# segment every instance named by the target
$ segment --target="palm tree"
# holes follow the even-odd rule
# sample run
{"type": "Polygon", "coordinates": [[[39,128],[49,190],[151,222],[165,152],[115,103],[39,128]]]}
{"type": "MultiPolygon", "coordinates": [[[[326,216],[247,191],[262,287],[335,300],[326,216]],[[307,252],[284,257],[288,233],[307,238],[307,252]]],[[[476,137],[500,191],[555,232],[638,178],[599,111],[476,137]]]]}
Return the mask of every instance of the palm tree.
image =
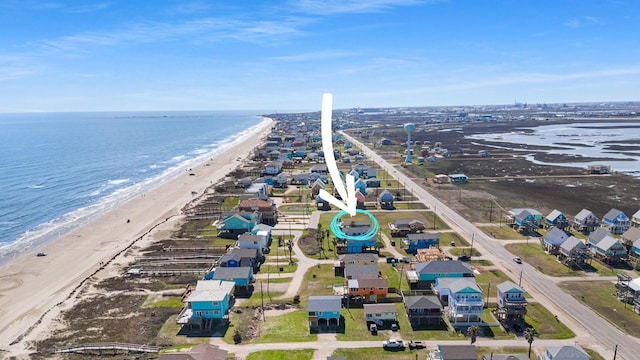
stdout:
{"type": "Polygon", "coordinates": [[[531,353],[532,341],[533,343],[535,337],[539,335],[536,329],[532,327],[529,327],[525,330],[524,335],[525,338],[528,342],[529,346],[529,357],[531,357],[531,353]]]}
{"type": "Polygon", "coordinates": [[[470,326],[467,331],[467,335],[471,338],[471,344],[474,344],[478,335],[479,331],[479,327],[474,325],[475,326],[470,326]]]}
{"type": "Polygon", "coordinates": [[[292,257],[292,253],[293,243],[290,239],[287,243],[288,248],[289,250],[290,264],[293,264],[292,257]]]}

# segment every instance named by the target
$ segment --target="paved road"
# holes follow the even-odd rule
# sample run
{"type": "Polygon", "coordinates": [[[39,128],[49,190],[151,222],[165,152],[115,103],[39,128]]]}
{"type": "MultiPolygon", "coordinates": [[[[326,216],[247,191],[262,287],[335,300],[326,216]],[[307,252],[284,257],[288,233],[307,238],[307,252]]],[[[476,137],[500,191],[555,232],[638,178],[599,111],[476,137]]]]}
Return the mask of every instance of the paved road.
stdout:
{"type": "Polygon", "coordinates": [[[614,348],[618,344],[618,359],[632,360],[640,358],[640,340],[624,333],[590,309],[560,289],[551,278],[543,274],[528,264],[519,265],[512,261],[513,255],[502,246],[499,242],[483,233],[470,222],[449,208],[402,172],[395,169],[385,160],[363,144],[350,136],[342,134],[363,150],[363,154],[375,162],[406,186],[408,190],[436,211],[439,216],[452,228],[465,237],[474,239],[474,246],[478,246],[488,258],[504,267],[509,271],[512,278],[517,279],[521,273],[523,285],[534,297],[539,302],[557,313],[559,318],[570,326],[578,336],[576,340],[592,348],[607,358],[612,358],[614,348]]]}

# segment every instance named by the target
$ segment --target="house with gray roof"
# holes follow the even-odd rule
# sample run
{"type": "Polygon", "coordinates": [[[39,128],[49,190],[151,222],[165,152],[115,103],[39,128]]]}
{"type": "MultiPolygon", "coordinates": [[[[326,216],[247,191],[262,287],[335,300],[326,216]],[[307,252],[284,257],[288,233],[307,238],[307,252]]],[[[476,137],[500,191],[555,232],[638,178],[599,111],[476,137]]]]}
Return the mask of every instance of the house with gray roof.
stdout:
{"type": "Polygon", "coordinates": [[[609,231],[607,229],[603,228],[599,228],[589,234],[588,239],[588,245],[591,247],[595,245],[606,237],[611,235],[609,231]]]}
{"type": "Polygon", "coordinates": [[[498,294],[497,301],[498,308],[496,313],[498,320],[519,319],[524,319],[527,312],[527,307],[528,303],[525,297],[525,292],[521,287],[510,281],[506,281],[497,285],[498,294]]]}
{"type": "Polygon", "coordinates": [[[346,265],[344,271],[344,275],[346,279],[377,279],[379,276],[379,269],[377,263],[376,264],[358,265],[346,265]]]}
{"type": "Polygon", "coordinates": [[[621,234],[628,230],[631,225],[630,219],[621,211],[612,207],[603,217],[601,221],[601,226],[609,230],[613,234],[621,234]]]}
{"type": "Polygon", "coordinates": [[[379,326],[385,327],[395,323],[397,323],[397,310],[395,304],[391,303],[377,303],[375,304],[364,304],[363,307],[367,324],[371,323],[375,323],[379,326]]]}
{"type": "Polygon", "coordinates": [[[544,237],[543,242],[543,246],[544,250],[550,254],[554,255],[558,254],[560,245],[570,236],[565,233],[566,232],[555,226],[549,229],[544,237]]]}
{"type": "Polygon", "coordinates": [[[483,314],[484,302],[481,290],[477,284],[475,278],[469,277],[464,278],[437,278],[434,287],[434,291],[438,296],[441,302],[445,307],[445,314],[452,324],[475,322],[480,321],[483,314]]]}
{"type": "Polygon", "coordinates": [[[583,241],[573,236],[571,236],[560,246],[558,258],[563,264],[571,266],[580,265],[584,263],[586,259],[590,258],[588,249],[583,241]]]}
{"type": "Polygon", "coordinates": [[[590,360],[591,358],[589,354],[579,345],[575,345],[555,346],[547,346],[544,352],[538,356],[538,360],[590,360]]]}
{"type": "Polygon", "coordinates": [[[483,360],[529,360],[529,356],[526,354],[495,354],[491,353],[490,355],[483,355],[483,360]]]}
{"type": "Polygon", "coordinates": [[[578,231],[584,233],[589,233],[599,226],[599,220],[590,210],[586,209],[582,209],[574,218],[573,224],[573,228],[578,231]]]}
{"type": "Polygon", "coordinates": [[[477,350],[474,345],[438,345],[438,349],[435,355],[437,360],[477,360],[478,356],[477,350]]]}
{"type": "Polygon", "coordinates": [[[544,218],[545,224],[548,227],[556,227],[564,230],[569,227],[569,221],[565,215],[560,211],[555,209],[544,218]]]}
{"type": "Polygon", "coordinates": [[[442,323],[442,306],[437,296],[431,295],[418,295],[414,296],[405,296],[403,301],[410,323],[414,326],[437,324],[442,323]]]}
{"type": "Polygon", "coordinates": [[[316,331],[321,328],[336,327],[340,325],[340,314],[342,306],[342,296],[309,296],[307,309],[308,313],[308,319],[311,332],[312,331],[316,331]]]}
{"type": "Polygon", "coordinates": [[[468,264],[461,261],[453,260],[455,261],[430,261],[421,263],[417,263],[414,267],[420,281],[433,283],[438,278],[450,278],[473,277],[473,271],[468,264]]]}
{"type": "Polygon", "coordinates": [[[623,257],[627,255],[627,250],[620,240],[612,236],[608,235],[596,244],[591,246],[590,250],[593,255],[599,258],[603,261],[608,263],[617,262],[623,257]]]}

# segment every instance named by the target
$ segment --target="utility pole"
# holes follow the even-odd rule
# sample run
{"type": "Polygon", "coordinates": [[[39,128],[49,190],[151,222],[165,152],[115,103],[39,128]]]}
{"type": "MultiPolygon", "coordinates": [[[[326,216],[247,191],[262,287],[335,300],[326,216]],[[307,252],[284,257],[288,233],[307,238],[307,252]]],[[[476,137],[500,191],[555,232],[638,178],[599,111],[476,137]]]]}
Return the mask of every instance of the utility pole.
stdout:
{"type": "Polygon", "coordinates": [[[519,278],[519,281],[518,286],[522,287],[521,286],[522,276],[522,270],[521,270],[519,278]]]}
{"type": "Polygon", "coordinates": [[[486,297],[485,307],[487,308],[489,307],[488,303],[489,305],[489,297],[491,284],[492,283],[488,282],[487,293],[487,299],[486,297]]]}
{"type": "Polygon", "coordinates": [[[433,229],[436,230],[436,216],[437,206],[434,205],[433,218],[433,229]]]}
{"type": "Polygon", "coordinates": [[[616,344],[614,349],[614,353],[613,360],[616,360],[617,355],[617,351],[618,345],[616,344]]]}
{"type": "Polygon", "coordinates": [[[490,206],[489,219],[489,223],[493,222],[492,221],[492,214],[493,202],[494,201],[490,200],[490,206]]]}
{"type": "Polygon", "coordinates": [[[469,256],[472,256],[472,253],[474,241],[475,233],[473,233],[472,236],[471,246],[469,256]]]}
{"type": "Polygon", "coordinates": [[[266,321],[264,310],[264,302],[263,285],[262,287],[263,281],[261,280],[260,279],[261,297],[261,306],[263,318],[263,322],[267,322],[266,321]]]}

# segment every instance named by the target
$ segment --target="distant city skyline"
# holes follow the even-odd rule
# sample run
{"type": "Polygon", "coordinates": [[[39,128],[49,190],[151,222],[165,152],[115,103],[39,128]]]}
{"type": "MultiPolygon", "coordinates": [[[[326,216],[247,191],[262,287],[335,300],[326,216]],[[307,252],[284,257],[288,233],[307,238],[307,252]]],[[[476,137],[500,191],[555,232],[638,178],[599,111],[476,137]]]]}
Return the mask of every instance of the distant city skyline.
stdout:
{"type": "Polygon", "coordinates": [[[0,4],[0,112],[65,111],[125,111],[256,110],[272,112],[319,111],[323,92],[334,93],[334,108],[405,107],[514,104],[638,101],[640,78],[640,2],[629,0],[565,0],[544,2],[505,0],[488,2],[461,0],[385,0],[165,1],[143,2],[131,1],[4,0],[0,4]]]}

